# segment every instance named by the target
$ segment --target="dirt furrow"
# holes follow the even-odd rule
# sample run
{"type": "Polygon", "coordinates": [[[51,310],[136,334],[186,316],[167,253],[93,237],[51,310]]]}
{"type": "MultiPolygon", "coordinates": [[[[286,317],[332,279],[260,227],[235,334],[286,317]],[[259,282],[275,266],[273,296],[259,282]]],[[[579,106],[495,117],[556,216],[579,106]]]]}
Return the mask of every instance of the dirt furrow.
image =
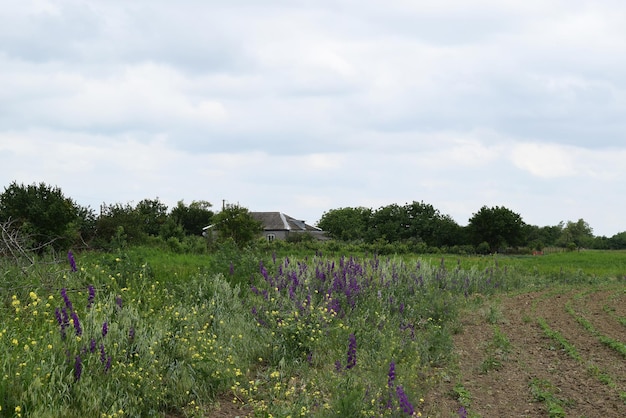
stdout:
{"type": "Polygon", "coordinates": [[[496,321],[486,313],[487,306],[464,315],[462,332],[455,336],[455,345],[458,358],[458,373],[430,394],[425,405],[428,417],[458,417],[459,402],[451,396],[458,397],[458,387],[469,395],[469,411],[484,417],[536,417],[549,416],[545,402],[539,402],[537,394],[531,390],[530,384],[539,382],[550,390],[554,399],[568,416],[602,417],[606,418],[626,416],[626,402],[618,395],[626,389],[626,362],[587,331],[565,309],[567,303],[580,304],[578,308],[598,317],[598,323],[609,322],[609,316],[602,308],[608,303],[619,303],[621,296],[615,297],[615,292],[590,292],[590,297],[576,301],[575,296],[585,289],[572,289],[562,291],[556,290],[540,293],[531,293],[503,298],[499,306],[501,314],[496,321]],[[581,359],[572,358],[554,339],[547,337],[537,321],[542,317],[552,329],[558,332],[574,345],[581,359]],[[493,355],[494,329],[506,336],[511,346],[507,354],[498,353],[498,367],[486,368],[484,361],[493,355]],[[598,377],[598,372],[606,372],[614,386],[603,383],[598,377]]]}

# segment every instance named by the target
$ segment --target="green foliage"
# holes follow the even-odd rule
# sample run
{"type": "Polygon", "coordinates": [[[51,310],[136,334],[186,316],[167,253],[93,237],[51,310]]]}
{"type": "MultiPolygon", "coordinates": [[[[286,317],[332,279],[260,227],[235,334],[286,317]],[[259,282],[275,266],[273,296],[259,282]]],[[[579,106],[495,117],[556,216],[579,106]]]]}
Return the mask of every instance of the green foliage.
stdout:
{"type": "Polygon", "coordinates": [[[320,228],[325,231],[333,238],[345,241],[359,240],[364,238],[372,213],[371,209],[360,207],[353,208],[347,207],[345,208],[333,209],[324,213],[317,225],[320,228]]]}
{"type": "Polygon", "coordinates": [[[165,222],[167,218],[167,206],[160,202],[158,198],[154,199],[145,199],[139,202],[134,209],[137,213],[143,233],[153,236],[158,235],[162,226],[165,222]]]}
{"type": "Polygon", "coordinates": [[[522,244],[523,238],[524,223],[520,215],[504,207],[495,207],[489,208],[484,206],[470,218],[468,228],[473,241],[477,245],[483,242],[487,242],[491,251],[495,252],[507,246],[518,246],[522,244]]]}
{"type": "Polygon", "coordinates": [[[90,210],[80,207],[72,200],[64,196],[60,188],[49,186],[44,183],[28,185],[18,184],[13,181],[0,196],[0,222],[15,221],[18,228],[31,239],[31,247],[40,249],[49,244],[56,250],[65,250],[78,241],[81,232],[88,232],[93,215],[90,210]]]}
{"type": "Polygon", "coordinates": [[[217,232],[219,239],[223,241],[231,239],[241,248],[253,241],[262,231],[262,224],[254,219],[247,208],[242,207],[238,205],[230,205],[214,216],[213,221],[214,228],[217,232]]]}
{"type": "Polygon", "coordinates": [[[575,249],[579,249],[585,247],[590,247],[593,241],[593,231],[587,222],[580,218],[577,222],[568,221],[562,232],[559,242],[561,246],[575,249]]]}
{"type": "Polygon", "coordinates": [[[185,205],[183,200],[178,202],[176,207],[172,208],[169,217],[175,225],[179,225],[184,233],[187,235],[201,235],[203,228],[211,224],[214,213],[210,209],[211,203],[204,201],[193,201],[187,206],[185,205]]]}

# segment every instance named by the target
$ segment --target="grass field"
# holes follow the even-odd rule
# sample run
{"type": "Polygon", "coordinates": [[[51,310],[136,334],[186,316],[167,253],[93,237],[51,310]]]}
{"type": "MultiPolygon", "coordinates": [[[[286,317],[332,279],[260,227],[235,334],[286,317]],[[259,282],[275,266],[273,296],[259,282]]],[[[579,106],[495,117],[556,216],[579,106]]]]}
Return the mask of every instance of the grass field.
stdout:
{"type": "Polygon", "coordinates": [[[506,398],[496,388],[506,388],[516,372],[525,397],[505,402],[529,416],[539,412],[554,416],[584,409],[584,399],[594,399],[595,393],[563,396],[572,369],[587,378],[585,385],[605,398],[605,417],[626,406],[626,372],[598,359],[624,355],[626,252],[585,251],[520,257],[394,256],[349,255],[345,256],[262,254],[225,247],[210,256],[176,254],[149,248],[136,248],[114,253],[86,253],[76,255],[78,271],[72,272],[68,263],[45,260],[31,267],[3,263],[0,285],[0,416],[69,417],[89,414],[99,416],[321,416],[502,416],[494,406],[506,398]],[[546,364],[556,372],[546,375],[546,364]],[[496,389],[483,394],[484,386],[496,389]]]}

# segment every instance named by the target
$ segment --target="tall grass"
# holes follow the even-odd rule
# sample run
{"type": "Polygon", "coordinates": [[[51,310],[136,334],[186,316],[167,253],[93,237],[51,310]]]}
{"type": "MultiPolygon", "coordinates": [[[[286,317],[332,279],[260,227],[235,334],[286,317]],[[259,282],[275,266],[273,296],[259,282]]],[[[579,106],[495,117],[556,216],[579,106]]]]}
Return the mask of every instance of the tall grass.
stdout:
{"type": "MultiPolygon", "coordinates": [[[[228,244],[212,255],[192,255],[145,248],[130,249],[123,252],[77,254],[77,272],[49,257],[26,269],[3,262],[0,302],[0,416],[166,416],[203,416],[217,398],[228,398],[248,408],[256,416],[407,416],[419,413],[422,398],[452,358],[452,334],[457,329],[460,310],[483,295],[551,283],[541,272],[532,272],[506,258],[479,259],[398,257],[305,255],[296,257],[239,250],[228,244]]],[[[588,281],[592,276],[585,272],[575,276],[588,281]]]]}

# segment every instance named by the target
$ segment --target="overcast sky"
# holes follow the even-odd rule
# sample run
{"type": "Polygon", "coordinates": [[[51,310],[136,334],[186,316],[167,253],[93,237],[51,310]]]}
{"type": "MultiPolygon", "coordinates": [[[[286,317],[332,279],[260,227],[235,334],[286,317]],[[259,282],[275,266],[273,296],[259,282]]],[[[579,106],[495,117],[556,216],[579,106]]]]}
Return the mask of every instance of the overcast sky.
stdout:
{"type": "Polygon", "coordinates": [[[156,196],[171,208],[178,201],[208,200],[219,211],[223,199],[257,211],[280,211],[314,225],[326,211],[343,207],[377,207],[423,200],[464,225],[483,206],[504,206],[520,214],[526,223],[543,226],[584,218],[598,235],[611,236],[626,229],[626,3],[622,0],[307,0],[180,0],[4,0],[0,9],[0,185],[41,182],[60,187],[66,196],[97,211],[101,203],[133,203],[156,196]]]}

